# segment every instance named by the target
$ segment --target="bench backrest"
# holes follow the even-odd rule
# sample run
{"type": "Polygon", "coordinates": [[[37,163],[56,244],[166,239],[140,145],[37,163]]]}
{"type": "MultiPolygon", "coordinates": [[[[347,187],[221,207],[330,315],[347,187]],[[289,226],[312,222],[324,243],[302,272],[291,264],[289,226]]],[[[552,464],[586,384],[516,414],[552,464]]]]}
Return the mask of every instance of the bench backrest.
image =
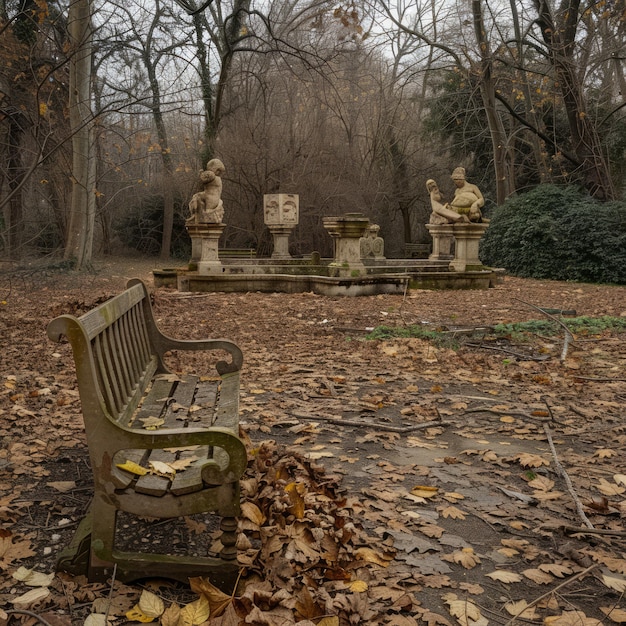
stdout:
{"type": "Polygon", "coordinates": [[[51,321],[47,330],[51,339],[59,342],[62,335],[66,336],[71,344],[75,361],[82,407],[85,420],[98,419],[102,415],[125,424],[136,408],[149,381],[159,366],[159,359],[151,343],[145,308],[150,306],[147,291],[142,283],[137,283],[118,295],[78,318],[71,315],[63,315],[51,321]]]}

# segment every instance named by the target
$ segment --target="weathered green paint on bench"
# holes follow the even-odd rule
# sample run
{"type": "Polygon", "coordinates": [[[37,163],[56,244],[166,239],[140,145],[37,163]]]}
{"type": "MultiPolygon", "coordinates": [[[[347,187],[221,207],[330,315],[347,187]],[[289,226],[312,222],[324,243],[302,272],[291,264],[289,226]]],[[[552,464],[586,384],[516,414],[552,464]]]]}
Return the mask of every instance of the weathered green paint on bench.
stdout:
{"type": "Polygon", "coordinates": [[[239,376],[243,360],[241,350],[227,339],[179,340],[162,335],[155,322],[147,289],[141,281],[131,280],[127,290],[78,318],[64,314],[48,323],[48,336],[56,342],[67,336],[72,346],[87,440],[94,477],[94,497],[88,516],[81,524],[72,543],[60,556],[58,568],[78,574],[87,574],[90,581],[105,581],[116,570],[116,577],[124,581],[159,576],[186,581],[191,576],[206,575],[218,586],[229,587],[237,576],[235,517],[240,513],[239,482],[248,462],[245,447],[238,435],[239,397],[239,376]],[[118,510],[145,517],[170,518],[213,511],[221,516],[222,550],[219,555],[207,558],[124,552],[115,546],[116,520],[118,510]],[[175,376],[165,367],[164,354],[179,350],[217,350],[226,352],[228,360],[217,361],[213,376],[175,376]],[[139,477],[116,466],[130,460],[148,468],[150,461],[169,462],[192,457],[191,464],[171,478],[151,474],[139,477]],[[156,417],[164,421],[154,430],[145,429],[142,419],[156,417]]]}

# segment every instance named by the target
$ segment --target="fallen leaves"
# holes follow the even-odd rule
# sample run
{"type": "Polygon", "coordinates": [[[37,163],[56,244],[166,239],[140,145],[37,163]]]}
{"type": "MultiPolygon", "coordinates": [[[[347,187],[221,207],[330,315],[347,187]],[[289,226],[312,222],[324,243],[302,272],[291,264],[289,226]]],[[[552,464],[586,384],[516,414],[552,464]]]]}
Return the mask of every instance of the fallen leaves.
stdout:
{"type": "Polygon", "coordinates": [[[18,561],[35,555],[31,547],[31,542],[27,537],[17,541],[12,532],[0,527],[0,570],[7,569],[14,561],[18,561]]]}

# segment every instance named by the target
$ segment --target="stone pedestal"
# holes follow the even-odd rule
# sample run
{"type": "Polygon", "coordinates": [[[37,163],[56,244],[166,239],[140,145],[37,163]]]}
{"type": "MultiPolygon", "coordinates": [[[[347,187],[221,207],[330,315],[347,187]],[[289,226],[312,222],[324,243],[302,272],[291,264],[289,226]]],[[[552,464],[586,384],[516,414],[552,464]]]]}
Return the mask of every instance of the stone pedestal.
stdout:
{"type": "Polygon", "coordinates": [[[201,275],[210,275],[221,274],[223,271],[222,263],[219,259],[218,250],[219,239],[226,225],[222,223],[218,224],[201,223],[199,224],[187,224],[186,228],[191,239],[192,245],[191,259],[189,265],[191,269],[196,271],[201,275]]]}
{"type": "Polygon", "coordinates": [[[433,240],[432,251],[428,258],[431,260],[449,260],[455,258],[451,251],[454,239],[453,224],[425,224],[426,228],[429,232],[433,240]]]}
{"type": "Polygon", "coordinates": [[[483,270],[484,268],[479,258],[479,242],[488,226],[488,224],[482,223],[470,223],[468,224],[454,224],[452,227],[455,240],[455,255],[450,264],[450,269],[459,272],[483,270]]]}
{"type": "Polygon", "coordinates": [[[273,251],[271,257],[273,259],[290,259],[292,258],[289,252],[289,237],[293,227],[290,225],[267,225],[273,238],[273,251]]]}
{"type": "Polygon", "coordinates": [[[364,235],[369,225],[369,218],[360,213],[349,213],[341,217],[323,217],[323,224],[334,241],[334,260],[331,264],[331,272],[340,277],[357,277],[366,275],[366,269],[361,259],[361,251],[360,240],[364,235]]]}
{"type": "Polygon", "coordinates": [[[289,252],[289,236],[294,226],[298,225],[299,219],[299,196],[296,194],[289,194],[280,193],[276,194],[268,194],[264,195],[264,222],[268,227],[273,237],[273,241],[274,245],[271,257],[273,259],[283,260],[292,258],[289,252]]]}

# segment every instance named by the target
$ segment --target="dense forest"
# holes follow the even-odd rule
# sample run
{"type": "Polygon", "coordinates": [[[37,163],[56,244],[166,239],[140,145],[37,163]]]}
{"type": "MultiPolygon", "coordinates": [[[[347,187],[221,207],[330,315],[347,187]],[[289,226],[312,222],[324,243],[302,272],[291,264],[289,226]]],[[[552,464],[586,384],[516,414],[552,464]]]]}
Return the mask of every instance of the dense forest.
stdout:
{"type": "Polygon", "coordinates": [[[322,217],[360,211],[380,225],[389,256],[399,255],[404,242],[428,241],[424,226],[430,212],[424,181],[435,177],[448,197],[452,190],[450,171],[461,164],[487,197],[487,214],[510,197],[545,183],[574,184],[600,202],[622,198],[626,136],[625,109],[626,1],[620,0],[585,2],[578,0],[459,0],[367,1],[339,4],[322,0],[207,0],[1,0],[0,17],[0,257],[17,259],[34,254],[59,255],[81,266],[97,254],[108,254],[131,247],[166,258],[186,255],[187,240],[183,226],[190,197],[197,189],[199,172],[210,157],[219,157],[225,165],[223,200],[226,211],[223,247],[254,247],[262,256],[271,253],[271,238],[262,221],[263,194],[296,192],[300,197],[300,223],[291,238],[292,254],[330,253],[331,241],[322,225],[322,217]]]}

